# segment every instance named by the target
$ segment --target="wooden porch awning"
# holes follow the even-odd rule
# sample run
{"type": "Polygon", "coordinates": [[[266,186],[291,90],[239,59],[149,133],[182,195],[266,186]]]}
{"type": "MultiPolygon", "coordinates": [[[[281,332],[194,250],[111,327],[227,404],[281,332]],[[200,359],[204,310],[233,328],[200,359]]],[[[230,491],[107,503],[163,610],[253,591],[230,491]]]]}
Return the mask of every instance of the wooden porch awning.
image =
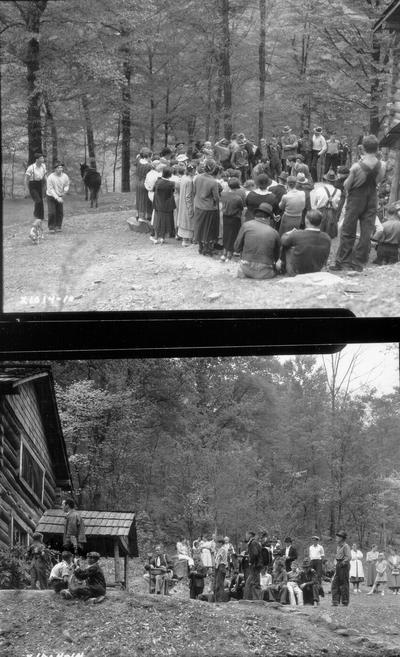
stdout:
{"type": "MultiPolygon", "coordinates": [[[[88,551],[98,551],[103,557],[115,557],[115,544],[118,544],[121,555],[133,557],[139,556],[137,542],[135,514],[126,512],[90,511],[78,510],[84,522],[88,551]]],[[[44,535],[44,542],[55,547],[60,547],[64,531],[65,515],[62,509],[50,509],[45,512],[39,521],[36,530],[44,535]]]]}

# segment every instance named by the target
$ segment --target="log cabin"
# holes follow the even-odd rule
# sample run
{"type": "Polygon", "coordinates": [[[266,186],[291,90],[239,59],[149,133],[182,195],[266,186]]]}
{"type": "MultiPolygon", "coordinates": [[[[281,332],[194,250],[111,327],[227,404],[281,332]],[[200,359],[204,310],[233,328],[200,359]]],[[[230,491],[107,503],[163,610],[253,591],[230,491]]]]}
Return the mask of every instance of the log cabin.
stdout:
{"type": "Polygon", "coordinates": [[[29,544],[31,534],[34,532],[40,518],[46,510],[60,505],[62,496],[72,491],[72,484],[66,448],[59,418],[51,369],[44,367],[9,367],[0,365],[0,548],[29,544]]]}

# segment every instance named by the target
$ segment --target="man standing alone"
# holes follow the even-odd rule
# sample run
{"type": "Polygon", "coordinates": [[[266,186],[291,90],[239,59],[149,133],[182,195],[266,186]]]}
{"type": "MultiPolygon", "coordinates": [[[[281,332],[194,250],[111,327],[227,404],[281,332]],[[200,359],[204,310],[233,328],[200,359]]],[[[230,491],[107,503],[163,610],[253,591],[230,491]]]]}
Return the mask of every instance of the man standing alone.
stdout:
{"type": "Polygon", "coordinates": [[[336,534],[336,540],[337,546],[336,555],[335,574],[333,579],[331,588],[332,594],[332,606],[338,606],[340,602],[345,606],[348,606],[349,602],[349,577],[351,554],[350,546],[346,542],[347,534],[343,531],[338,531],[336,534]]]}
{"type": "Polygon", "coordinates": [[[256,538],[255,532],[249,530],[246,534],[246,539],[248,543],[249,573],[245,583],[243,598],[249,600],[260,600],[262,597],[262,593],[260,581],[260,576],[263,566],[262,551],[260,542],[256,538]]]}
{"type": "Polygon", "coordinates": [[[64,172],[64,165],[61,163],[57,163],[54,168],[54,172],[47,177],[47,193],[48,215],[48,224],[49,232],[58,232],[62,230],[63,212],[63,196],[68,192],[70,184],[69,178],[64,172]]]}
{"type": "Polygon", "coordinates": [[[85,529],[83,520],[80,514],[75,508],[75,503],[72,498],[68,498],[63,501],[63,507],[65,514],[65,518],[63,542],[64,549],[76,554],[78,550],[82,553],[86,543],[85,529]]]}
{"type": "Polygon", "coordinates": [[[346,269],[361,271],[368,261],[370,249],[370,241],[374,228],[378,205],[377,185],[384,180],[386,172],[386,165],[377,158],[378,147],[378,139],[373,135],[369,135],[363,138],[362,146],[364,154],[361,159],[352,166],[349,175],[344,184],[344,189],[347,195],[347,203],[344,221],[342,226],[339,246],[336,256],[336,263],[331,269],[335,271],[346,269]],[[360,220],[360,237],[355,247],[357,223],[360,220]]]}

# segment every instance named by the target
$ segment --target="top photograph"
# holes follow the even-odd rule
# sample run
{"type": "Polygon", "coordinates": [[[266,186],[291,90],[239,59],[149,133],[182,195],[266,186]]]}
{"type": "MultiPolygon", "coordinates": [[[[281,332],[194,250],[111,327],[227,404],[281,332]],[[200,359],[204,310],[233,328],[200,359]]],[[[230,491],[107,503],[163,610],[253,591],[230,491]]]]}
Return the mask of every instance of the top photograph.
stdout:
{"type": "Polygon", "coordinates": [[[146,311],[347,309],[359,318],[400,317],[400,0],[202,0],[148,0],[145,4],[134,0],[39,0],[2,3],[0,9],[2,44],[1,118],[2,122],[2,212],[3,312],[146,311]]]}

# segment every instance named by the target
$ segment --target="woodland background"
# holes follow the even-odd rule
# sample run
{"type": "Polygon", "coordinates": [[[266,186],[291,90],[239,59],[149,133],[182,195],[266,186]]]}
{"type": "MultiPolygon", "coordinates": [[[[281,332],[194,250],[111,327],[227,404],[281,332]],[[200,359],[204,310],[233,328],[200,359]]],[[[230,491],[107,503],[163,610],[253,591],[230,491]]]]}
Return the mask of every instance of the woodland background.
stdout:
{"type": "Polygon", "coordinates": [[[283,538],[287,535],[306,542],[315,531],[328,543],[340,526],[364,547],[376,541],[383,546],[400,541],[399,502],[400,473],[395,470],[400,460],[399,424],[400,408],[399,390],[383,395],[356,378],[354,358],[344,369],[341,355],[325,356],[321,366],[313,356],[298,356],[285,360],[275,357],[171,359],[53,362],[58,404],[80,508],[132,510],[137,513],[141,541],[175,543],[181,532],[192,540],[204,532],[221,531],[238,544],[249,527],[266,530],[283,538]]]}
{"type": "Polygon", "coordinates": [[[245,132],[247,136],[270,136],[288,122],[298,134],[303,127],[321,124],[326,131],[334,127],[354,144],[364,125],[377,134],[385,120],[385,87],[389,82],[391,38],[386,31],[374,36],[373,25],[390,0],[184,0],[148,0],[144,3],[133,0],[40,0],[1,3],[0,14],[2,93],[3,193],[12,197],[21,193],[24,170],[36,150],[44,150],[49,167],[58,159],[63,160],[76,189],[79,183],[79,163],[88,156],[95,157],[103,178],[103,191],[130,191],[134,171],[131,163],[143,143],[157,150],[178,139],[189,145],[195,140],[229,136],[233,130],[245,132]]]}

